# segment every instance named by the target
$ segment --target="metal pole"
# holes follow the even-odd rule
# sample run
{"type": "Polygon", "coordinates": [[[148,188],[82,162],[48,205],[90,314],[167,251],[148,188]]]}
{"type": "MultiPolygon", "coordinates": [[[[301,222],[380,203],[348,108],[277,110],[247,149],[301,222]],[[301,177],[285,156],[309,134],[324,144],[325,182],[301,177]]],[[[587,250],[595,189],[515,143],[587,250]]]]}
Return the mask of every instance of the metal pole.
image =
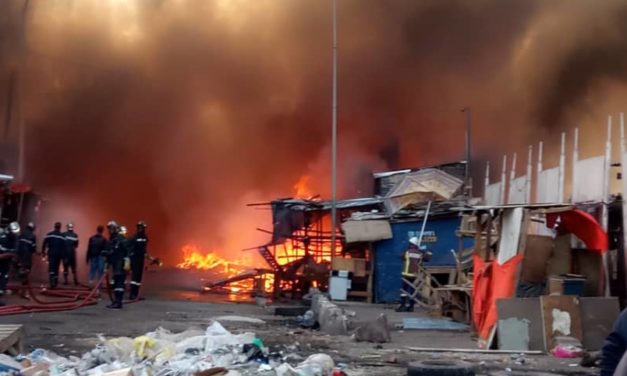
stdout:
{"type": "Polygon", "coordinates": [[[26,39],[26,21],[30,0],[25,0],[23,8],[23,21],[20,45],[21,49],[20,54],[20,68],[19,66],[20,73],[18,76],[18,107],[19,111],[18,116],[18,124],[19,128],[18,141],[18,167],[17,178],[19,182],[24,182],[25,166],[25,135],[24,112],[23,97],[24,99],[23,91],[25,87],[24,80],[25,75],[24,72],[25,59],[26,39]]]}
{"type": "Polygon", "coordinates": [[[472,197],[471,157],[471,140],[472,118],[472,113],[470,107],[466,107],[461,110],[466,114],[465,140],[465,167],[466,187],[468,196],[472,197]]]}
{"type": "Polygon", "coordinates": [[[332,167],[332,205],[331,210],[332,222],[331,245],[331,249],[332,257],[334,257],[336,248],[337,204],[337,7],[336,0],[332,0],[332,21],[333,25],[332,38],[332,63],[333,67],[332,82],[332,167]]]}
{"type": "Polygon", "coordinates": [[[423,222],[421,228],[421,230],[418,241],[418,247],[420,247],[421,246],[424,233],[426,226],[432,203],[431,199],[430,201],[429,199],[428,203],[424,216],[423,222]]]}

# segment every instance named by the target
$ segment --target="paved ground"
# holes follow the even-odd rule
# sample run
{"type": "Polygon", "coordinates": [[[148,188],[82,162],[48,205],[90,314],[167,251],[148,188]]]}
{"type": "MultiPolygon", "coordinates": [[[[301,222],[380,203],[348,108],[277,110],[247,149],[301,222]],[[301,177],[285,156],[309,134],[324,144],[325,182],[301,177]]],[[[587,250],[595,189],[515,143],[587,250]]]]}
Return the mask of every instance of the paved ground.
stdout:
{"type": "MultiPolygon", "coordinates": [[[[524,357],[524,364],[515,364],[521,357],[506,355],[487,355],[448,353],[419,353],[408,351],[407,347],[477,348],[468,332],[406,331],[392,330],[392,342],[381,346],[368,343],[356,343],[348,336],[329,336],[318,332],[297,329],[289,318],[274,316],[272,305],[268,308],[259,307],[249,302],[241,303],[225,302],[227,296],[199,295],[194,288],[196,281],[174,284],[169,290],[159,289],[155,281],[172,275],[155,273],[148,278],[153,281],[152,288],[146,290],[148,300],[128,305],[122,311],[112,311],[104,308],[107,302],[73,311],[0,317],[0,323],[17,323],[25,325],[27,335],[26,344],[30,348],[47,348],[64,355],[81,353],[92,348],[97,342],[97,334],[103,334],[108,337],[126,336],[133,337],[153,330],[160,326],[175,331],[197,327],[204,330],[212,318],[224,315],[248,316],[262,319],[266,324],[258,325],[244,323],[224,322],[225,327],[234,332],[253,331],[268,345],[275,349],[305,357],[313,353],[322,352],[332,355],[336,361],[351,365],[350,375],[406,375],[406,362],[421,359],[466,360],[475,364],[489,374],[487,370],[530,370],[553,371],[563,374],[596,374],[588,370],[573,366],[577,361],[557,360],[550,356],[524,357]]],[[[381,313],[387,313],[390,327],[400,322],[404,315],[417,316],[421,313],[398,314],[386,306],[348,303],[342,307],[355,312],[357,321],[373,320],[381,313]]],[[[240,296],[238,300],[249,300],[244,296],[240,296]]]]}

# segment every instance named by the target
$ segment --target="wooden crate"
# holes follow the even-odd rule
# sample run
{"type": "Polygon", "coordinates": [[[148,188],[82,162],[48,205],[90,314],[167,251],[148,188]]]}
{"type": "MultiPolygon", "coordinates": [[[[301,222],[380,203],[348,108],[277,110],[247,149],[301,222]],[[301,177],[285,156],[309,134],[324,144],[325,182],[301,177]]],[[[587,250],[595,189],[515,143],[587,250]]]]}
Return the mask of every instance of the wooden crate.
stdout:
{"type": "Polygon", "coordinates": [[[23,325],[18,325],[11,324],[7,325],[0,325],[0,353],[5,353],[7,352],[12,355],[17,355],[23,352],[23,339],[25,335],[23,325]]]}

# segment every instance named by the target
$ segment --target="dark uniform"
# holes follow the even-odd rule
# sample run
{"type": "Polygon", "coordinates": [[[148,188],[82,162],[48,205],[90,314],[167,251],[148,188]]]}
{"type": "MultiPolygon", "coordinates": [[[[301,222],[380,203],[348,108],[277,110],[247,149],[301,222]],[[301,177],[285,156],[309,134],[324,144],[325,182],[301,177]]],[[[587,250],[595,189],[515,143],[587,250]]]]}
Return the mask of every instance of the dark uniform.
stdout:
{"type": "Polygon", "coordinates": [[[7,231],[0,235],[0,296],[5,293],[9,277],[9,273],[17,250],[18,237],[19,236],[7,230],[7,231]]]}
{"type": "Polygon", "coordinates": [[[95,281],[99,281],[104,274],[104,256],[103,252],[107,249],[107,240],[102,234],[102,225],[98,229],[98,233],[90,237],[86,254],[86,262],[90,265],[89,280],[90,286],[95,281]]]}
{"type": "Polygon", "coordinates": [[[18,260],[18,271],[19,277],[23,286],[27,286],[30,272],[32,268],[32,257],[36,250],[36,236],[34,233],[34,226],[30,224],[19,238],[17,254],[18,260]]]}
{"type": "Polygon", "coordinates": [[[66,244],[66,249],[63,258],[63,268],[64,284],[68,285],[68,277],[70,269],[71,269],[75,286],[79,284],[78,283],[76,272],[76,250],[79,244],[78,236],[68,224],[68,231],[62,234],[65,238],[66,244]]]}
{"type": "Polygon", "coordinates": [[[107,258],[107,262],[111,269],[113,286],[113,299],[112,304],[106,307],[118,309],[122,308],[122,303],[124,292],[124,286],[126,275],[124,268],[125,260],[128,256],[127,243],[126,237],[116,232],[111,234],[107,249],[105,252],[107,258]]]}
{"type": "Polygon", "coordinates": [[[66,251],[66,240],[63,234],[60,230],[60,224],[55,226],[55,230],[47,234],[44,240],[42,250],[44,257],[47,253],[49,268],[49,283],[51,288],[55,288],[58,283],[58,275],[61,261],[66,251]]]}
{"type": "Polygon", "coordinates": [[[144,263],[147,253],[147,247],[148,239],[145,233],[145,225],[139,223],[137,231],[128,241],[129,249],[129,254],[131,265],[130,300],[136,300],[139,296],[144,268],[144,263]]]}

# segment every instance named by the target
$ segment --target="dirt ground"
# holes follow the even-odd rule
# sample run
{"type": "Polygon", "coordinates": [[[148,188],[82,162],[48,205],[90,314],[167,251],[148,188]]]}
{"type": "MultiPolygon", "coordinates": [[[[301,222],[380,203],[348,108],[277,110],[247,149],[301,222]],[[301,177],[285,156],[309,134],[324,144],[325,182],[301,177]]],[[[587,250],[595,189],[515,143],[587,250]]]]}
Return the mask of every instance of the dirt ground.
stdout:
{"type": "Polygon", "coordinates": [[[342,307],[355,312],[355,320],[362,322],[375,319],[381,312],[387,314],[393,342],[387,344],[357,343],[348,336],[330,336],[316,331],[302,330],[295,326],[293,319],[274,315],[274,308],[278,303],[272,304],[265,308],[257,306],[250,302],[224,302],[229,297],[204,295],[179,286],[169,291],[153,288],[146,291],[147,300],[128,305],[120,311],[106,309],[107,300],[102,300],[100,304],[73,311],[9,316],[0,317],[0,324],[13,323],[25,325],[27,350],[41,348],[52,350],[63,355],[77,355],[93,348],[98,342],[97,335],[102,334],[108,337],[126,336],[133,337],[153,330],[160,326],[173,331],[181,331],[191,328],[205,328],[212,319],[223,315],[252,317],[264,320],[264,324],[223,321],[223,325],[233,332],[254,331],[273,351],[282,351],[284,355],[291,354],[293,361],[318,352],[328,353],[338,362],[348,365],[348,375],[406,375],[406,364],[411,361],[428,359],[451,360],[464,360],[475,364],[484,376],[497,371],[503,371],[510,375],[533,375],[530,370],[572,375],[598,375],[598,370],[579,368],[577,359],[569,360],[556,359],[551,356],[489,355],[481,354],[412,352],[407,347],[456,348],[477,348],[468,332],[425,331],[403,331],[393,328],[401,322],[403,315],[420,315],[422,313],[398,314],[389,307],[359,303],[346,303],[342,307]]]}

